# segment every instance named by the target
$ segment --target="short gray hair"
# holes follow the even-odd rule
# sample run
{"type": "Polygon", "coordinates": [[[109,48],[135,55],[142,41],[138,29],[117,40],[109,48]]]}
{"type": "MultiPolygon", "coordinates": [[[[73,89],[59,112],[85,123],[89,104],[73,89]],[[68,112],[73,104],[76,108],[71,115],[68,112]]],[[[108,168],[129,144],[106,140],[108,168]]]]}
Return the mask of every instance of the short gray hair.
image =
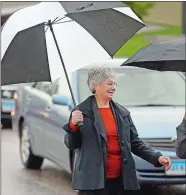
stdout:
{"type": "Polygon", "coordinates": [[[114,74],[111,68],[104,65],[100,66],[96,66],[90,69],[88,73],[88,78],[87,83],[89,88],[92,93],[96,93],[95,92],[92,86],[94,84],[100,84],[102,83],[111,76],[113,75],[114,77],[114,74]]]}

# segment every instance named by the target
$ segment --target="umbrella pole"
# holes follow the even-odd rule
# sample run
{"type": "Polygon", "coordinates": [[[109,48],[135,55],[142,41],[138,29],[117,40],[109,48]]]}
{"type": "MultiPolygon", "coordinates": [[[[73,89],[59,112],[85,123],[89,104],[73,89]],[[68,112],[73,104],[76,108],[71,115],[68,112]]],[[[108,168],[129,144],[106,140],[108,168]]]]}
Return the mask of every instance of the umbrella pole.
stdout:
{"type": "Polygon", "coordinates": [[[69,87],[73,102],[74,106],[76,106],[75,98],[73,93],[71,85],[69,79],[65,66],[61,53],[59,47],[55,34],[52,26],[51,20],[49,20],[48,23],[49,27],[54,39],[54,41],[56,45],[59,56],[64,70],[67,81],[69,87]]]}

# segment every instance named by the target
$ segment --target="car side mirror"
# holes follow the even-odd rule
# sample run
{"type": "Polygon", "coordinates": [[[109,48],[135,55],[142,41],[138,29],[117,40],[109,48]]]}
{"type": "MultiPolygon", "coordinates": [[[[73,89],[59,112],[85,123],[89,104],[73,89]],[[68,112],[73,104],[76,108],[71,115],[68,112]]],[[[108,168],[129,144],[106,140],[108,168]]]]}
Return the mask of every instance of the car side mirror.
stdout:
{"type": "Polygon", "coordinates": [[[57,105],[59,105],[68,106],[71,111],[72,105],[68,97],[56,95],[53,95],[52,98],[52,102],[57,105]]]}

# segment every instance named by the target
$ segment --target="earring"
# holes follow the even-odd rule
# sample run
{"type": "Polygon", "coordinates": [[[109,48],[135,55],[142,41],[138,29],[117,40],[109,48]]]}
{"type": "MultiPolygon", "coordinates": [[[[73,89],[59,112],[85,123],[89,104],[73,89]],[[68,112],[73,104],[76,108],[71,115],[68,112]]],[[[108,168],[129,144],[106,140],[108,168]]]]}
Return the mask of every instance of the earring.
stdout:
{"type": "Polygon", "coordinates": [[[96,91],[93,87],[92,92],[94,95],[96,92],[96,91]]]}

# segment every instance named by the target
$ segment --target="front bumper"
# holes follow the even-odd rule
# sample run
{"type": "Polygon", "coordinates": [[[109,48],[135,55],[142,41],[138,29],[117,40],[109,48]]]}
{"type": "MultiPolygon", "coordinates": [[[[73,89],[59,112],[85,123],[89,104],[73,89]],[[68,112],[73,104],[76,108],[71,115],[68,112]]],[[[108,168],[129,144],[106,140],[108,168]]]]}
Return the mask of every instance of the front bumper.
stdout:
{"type": "Polygon", "coordinates": [[[5,119],[10,120],[12,119],[11,112],[7,112],[5,113],[1,112],[1,119],[5,119]]]}
{"type": "Polygon", "coordinates": [[[153,171],[144,171],[146,170],[140,171],[138,169],[137,174],[137,176],[138,180],[141,185],[145,184],[158,185],[164,185],[171,184],[169,185],[176,184],[186,184],[186,175],[180,176],[168,176],[163,172],[165,171],[158,170],[157,172],[153,171]]]}
{"type": "Polygon", "coordinates": [[[148,162],[134,155],[135,162],[136,164],[136,172],[138,180],[140,184],[162,185],[185,184],[186,184],[186,161],[177,158],[175,150],[168,151],[164,150],[158,150],[165,156],[166,156],[170,157],[172,165],[171,164],[171,168],[166,175],[165,169],[162,165],[162,167],[156,167],[148,162]]]}

